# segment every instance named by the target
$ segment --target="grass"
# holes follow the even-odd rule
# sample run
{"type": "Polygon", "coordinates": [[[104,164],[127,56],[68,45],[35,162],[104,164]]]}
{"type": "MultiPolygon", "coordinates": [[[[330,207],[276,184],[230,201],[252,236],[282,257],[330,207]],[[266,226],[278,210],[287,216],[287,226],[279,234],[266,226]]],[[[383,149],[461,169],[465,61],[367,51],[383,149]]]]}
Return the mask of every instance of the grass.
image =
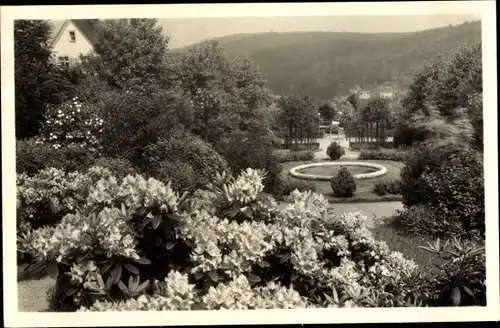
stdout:
{"type": "MultiPolygon", "coordinates": [[[[50,288],[54,286],[55,280],[47,276],[40,279],[29,279],[18,281],[17,285],[18,295],[18,310],[21,312],[43,312],[48,310],[49,306],[46,297],[47,292],[50,288]]],[[[19,265],[17,268],[19,272],[24,269],[25,265],[19,265]]]]}
{"type": "Polygon", "coordinates": [[[431,241],[422,237],[404,235],[397,230],[396,216],[392,216],[384,219],[383,222],[379,222],[374,227],[370,229],[375,239],[385,241],[391,250],[401,252],[405,257],[405,258],[414,260],[426,273],[432,273],[438,270],[434,264],[439,264],[439,259],[434,255],[418,247],[421,246],[427,246],[427,241],[431,241]]]}
{"type": "MultiPolygon", "coordinates": [[[[374,186],[379,182],[383,181],[399,179],[403,163],[399,162],[384,160],[369,160],[365,161],[348,159],[341,159],[336,162],[354,162],[352,161],[366,162],[384,165],[387,169],[387,173],[380,177],[368,179],[357,180],[357,190],[352,198],[338,198],[333,195],[333,192],[329,181],[312,181],[316,186],[317,192],[322,194],[332,203],[344,203],[367,202],[375,202],[398,201],[402,199],[400,195],[388,195],[380,196],[373,193],[374,186]]],[[[283,167],[282,175],[289,175],[289,170],[294,167],[299,165],[312,163],[323,162],[320,160],[313,160],[309,161],[299,161],[282,163],[283,167]]],[[[327,167],[323,169],[333,170],[333,167],[327,167]]]]}

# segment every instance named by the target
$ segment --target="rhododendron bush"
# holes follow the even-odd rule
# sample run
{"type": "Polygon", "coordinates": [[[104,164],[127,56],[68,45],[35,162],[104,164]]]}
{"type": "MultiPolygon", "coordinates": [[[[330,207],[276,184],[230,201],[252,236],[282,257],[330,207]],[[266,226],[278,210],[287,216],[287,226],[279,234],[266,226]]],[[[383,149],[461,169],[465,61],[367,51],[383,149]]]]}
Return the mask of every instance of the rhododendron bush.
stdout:
{"type": "Polygon", "coordinates": [[[88,103],[82,102],[76,97],[57,106],[49,106],[46,110],[44,116],[45,122],[43,122],[40,133],[40,142],[45,142],[49,143],[56,149],[66,146],[81,147],[91,151],[97,151],[101,149],[101,141],[103,121],[99,114],[99,108],[88,103]]]}
{"type": "Polygon", "coordinates": [[[232,309],[334,307],[404,306],[417,304],[421,297],[417,265],[396,252],[391,252],[385,243],[374,240],[362,221],[366,218],[357,212],[334,217],[326,211],[328,202],[318,193],[294,191],[282,207],[273,198],[262,194],[264,173],[250,168],[235,177],[219,173],[208,186],[191,194],[180,195],[167,184],[137,175],[119,179],[103,168],[93,168],[85,173],[64,173],[54,169],[45,170],[30,178],[22,175],[18,177],[18,206],[23,228],[19,228],[18,250],[32,257],[38,266],[46,267],[58,277],[52,303],[55,310],[66,311],[232,309]],[[48,211],[59,217],[55,223],[36,226],[42,205],[47,203],[48,211]]]}

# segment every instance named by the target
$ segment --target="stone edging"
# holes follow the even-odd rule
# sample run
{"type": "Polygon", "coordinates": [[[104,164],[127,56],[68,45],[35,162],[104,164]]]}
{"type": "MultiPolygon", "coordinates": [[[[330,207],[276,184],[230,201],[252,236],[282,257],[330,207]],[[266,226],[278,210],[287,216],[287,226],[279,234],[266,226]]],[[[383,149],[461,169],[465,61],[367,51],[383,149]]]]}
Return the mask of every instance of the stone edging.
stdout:
{"type": "Polygon", "coordinates": [[[336,166],[357,166],[373,168],[379,170],[374,172],[353,175],[354,179],[360,180],[363,179],[367,179],[381,176],[387,174],[387,168],[382,165],[364,162],[325,162],[323,163],[316,163],[306,164],[300,165],[290,169],[289,174],[296,178],[310,180],[330,181],[333,176],[325,175],[319,175],[299,173],[298,171],[304,169],[313,167],[336,166]]]}

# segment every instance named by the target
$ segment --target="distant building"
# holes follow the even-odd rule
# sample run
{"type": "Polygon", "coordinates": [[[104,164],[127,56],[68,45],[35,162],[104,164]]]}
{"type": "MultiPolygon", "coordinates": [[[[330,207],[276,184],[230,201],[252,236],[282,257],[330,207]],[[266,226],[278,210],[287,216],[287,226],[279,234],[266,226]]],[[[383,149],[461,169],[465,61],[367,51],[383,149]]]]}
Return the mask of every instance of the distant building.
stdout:
{"type": "Polygon", "coordinates": [[[389,87],[383,87],[379,92],[379,94],[380,98],[385,99],[392,99],[394,96],[394,91],[389,87]]]}
{"type": "Polygon", "coordinates": [[[52,40],[50,44],[50,48],[54,56],[54,59],[58,64],[68,66],[77,61],[81,55],[85,56],[94,50],[94,46],[97,38],[96,27],[99,21],[95,19],[68,19],[62,23],[53,21],[53,31],[52,40]]]}
{"type": "Polygon", "coordinates": [[[372,96],[371,95],[370,91],[364,90],[358,92],[358,98],[361,99],[368,99],[372,96]]]}

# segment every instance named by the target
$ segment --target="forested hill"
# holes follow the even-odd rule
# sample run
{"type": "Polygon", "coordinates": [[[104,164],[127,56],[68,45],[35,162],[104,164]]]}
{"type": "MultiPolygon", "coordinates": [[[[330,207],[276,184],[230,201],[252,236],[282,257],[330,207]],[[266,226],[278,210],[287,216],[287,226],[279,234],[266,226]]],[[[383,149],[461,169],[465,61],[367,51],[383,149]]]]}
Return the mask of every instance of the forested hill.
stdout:
{"type": "Polygon", "coordinates": [[[252,34],[234,35],[217,39],[231,56],[248,55],[265,75],[269,86],[275,94],[294,92],[323,99],[328,99],[338,95],[344,95],[356,84],[366,88],[387,82],[403,87],[408,79],[421,64],[441,53],[446,56],[451,55],[461,43],[471,44],[481,40],[481,26],[479,20],[458,25],[409,33],[381,33],[375,34],[339,32],[301,32],[279,33],[275,32],[252,34]]]}

